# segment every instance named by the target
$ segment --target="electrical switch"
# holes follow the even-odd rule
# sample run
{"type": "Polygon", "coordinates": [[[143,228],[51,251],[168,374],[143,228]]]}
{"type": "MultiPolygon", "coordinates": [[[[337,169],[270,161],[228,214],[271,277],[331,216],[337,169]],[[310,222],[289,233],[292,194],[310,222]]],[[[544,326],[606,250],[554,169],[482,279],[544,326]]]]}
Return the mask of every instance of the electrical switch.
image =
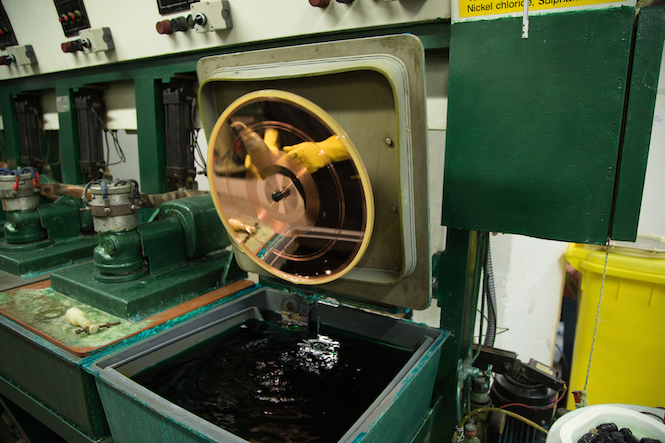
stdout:
{"type": "Polygon", "coordinates": [[[3,55],[1,56],[0,57],[0,65],[4,65],[8,66],[15,62],[15,60],[14,56],[10,55],[3,55]]]}
{"type": "Polygon", "coordinates": [[[62,27],[65,37],[70,38],[75,38],[81,30],[90,28],[90,25],[84,4],[83,5],[84,0],[54,0],[58,19],[62,27]]]}
{"type": "Polygon", "coordinates": [[[189,30],[190,29],[188,24],[187,21],[186,17],[179,17],[172,19],[170,22],[170,26],[173,31],[178,32],[185,32],[189,30]]]}
{"type": "Polygon", "coordinates": [[[61,44],[61,48],[64,53],[73,53],[84,50],[84,48],[90,48],[90,42],[86,39],[76,39],[76,40],[65,42],[61,44]]]}
{"type": "Polygon", "coordinates": [[[62,43],[61,46],[62,51],[66,53],[74,53],[82,50],[85,54],[90,53],[101,52],[114,49],[114,45],[110,29],[106,27],[102,28],[88,29],[81,30],[79,34],[80,38],[75,40],[62,43]]]}
{"type": "Polygon", "coordinates": [[[223,0],[209,0],[191,4],[190,9],[192,14],[189,19],[191,25],[193,25],[195,30],[200,33],[207,32],[212,32],[227,29],[231,29],[233,26],[231,16],[229,1],[223,0]]]}
{"type": "Polygon", "coordinates": [[[14,46],[6,48],[7,55],[2,56],[0,63],[2,65],[7,65],[14,64],[18,66],[36,64],[37,60],[33,49],[31,45],[27,45],[23,46],[14,46]]]}
{"type": "Polygon", "coordinates": [[[310,5],[316,7],[324,8],[328,6],[330,2],[330,0],[309,0],[310,5]]]}
{"type": "Polygon", "coordinates": [[[191,14],[187,17],[187,22],[190,29],[194,29],[197,25],[200,27],[205,27],[207,20],[206,16],[203,14],[199,13],[195,15],[195,16],[191,14]]]}
{"type": "Polygon", "coordinates": [[[156,25],[156,29],[159,34],[165,35],[169,35],[173,33],[174,31],[171,26],[171,20],[162,20],[164,21],[157,22],[156,25]]]}

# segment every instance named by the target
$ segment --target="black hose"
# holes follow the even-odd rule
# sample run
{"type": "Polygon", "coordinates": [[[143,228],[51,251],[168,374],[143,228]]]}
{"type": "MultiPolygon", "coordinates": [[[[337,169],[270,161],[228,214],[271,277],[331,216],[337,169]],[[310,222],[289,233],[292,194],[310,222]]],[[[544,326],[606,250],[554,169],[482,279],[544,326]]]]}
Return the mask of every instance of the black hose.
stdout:
{"type": "Polygon", "coordinates": [[[493,272],[491,256],[490,241],[488,234],[486,259],[484,273],[484,286],[488,309],[488,323],[487,330],[484,342],[484,345],[489,346],[493,346],[495,341],[497,326],[497,306],[493,272]]]}

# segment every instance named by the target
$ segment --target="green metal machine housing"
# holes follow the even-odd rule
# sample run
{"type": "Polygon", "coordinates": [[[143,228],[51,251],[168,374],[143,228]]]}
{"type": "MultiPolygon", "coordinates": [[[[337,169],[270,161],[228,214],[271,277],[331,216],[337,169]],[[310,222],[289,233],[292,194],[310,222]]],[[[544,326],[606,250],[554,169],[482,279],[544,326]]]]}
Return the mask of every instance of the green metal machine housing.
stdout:
{"type": "Polygon", "coordinates": [[[0,175],[0,197],[5,213],[6,221],[3,226],[4,239],[0,239],[0,269],[16,276],[28,277],[91,259],[96,242],[90,214],[79,211],[83,206],[79,200],[64,196],[52,203],[40,204],[39,188],[36,177],[29,173],[14,175],[0,175]]]}
{"type": "Polygon", "coordinates": [[[139,225],[135,229],[98,233],[98,244],[94,252],[94,261],[80,266],[55,272],[51,276],[51,283],[54,290],[123,318],[138,318],[160,311],[238,279],[246,275],[232,260],[232,253],[226,249],[229,242],[209,195],[201,195],[167,202],[158,209],[159,215],[155,220],[139,225]]]}

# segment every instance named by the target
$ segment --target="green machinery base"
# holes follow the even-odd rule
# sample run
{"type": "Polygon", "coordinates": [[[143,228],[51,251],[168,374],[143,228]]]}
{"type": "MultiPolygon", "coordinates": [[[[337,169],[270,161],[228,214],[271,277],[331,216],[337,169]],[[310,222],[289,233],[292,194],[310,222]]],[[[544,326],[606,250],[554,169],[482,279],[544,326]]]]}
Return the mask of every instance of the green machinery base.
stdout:
{"type": "MultiPolygon", "coordinates": [[[[5,250],[0,252],[0,269],[4,270],[12,274],[23,276],[31,276],[47,272],[76,263],[92,259],[92,252],[98,243],[97,235],[89,235],[70,242],[52,245],[37,249],[9,251],[5,250]]],[[[6,240],[0,238],[0,243],[6,243],[6,240]]]]}
{"type": "Polygon", "coordinates": [[[213,290],[245,276],[232,259],[232,252],[225,251],[215,258],[203,258],[190,261],[183,267],[158,277],[149,274],[133,281],[109,283],[97,281],[94,277],[95,266],[93,262],[59,271],[51,276],[52,289],[109,313],[125,319],[141,318],[163,310],[213,290]]]}

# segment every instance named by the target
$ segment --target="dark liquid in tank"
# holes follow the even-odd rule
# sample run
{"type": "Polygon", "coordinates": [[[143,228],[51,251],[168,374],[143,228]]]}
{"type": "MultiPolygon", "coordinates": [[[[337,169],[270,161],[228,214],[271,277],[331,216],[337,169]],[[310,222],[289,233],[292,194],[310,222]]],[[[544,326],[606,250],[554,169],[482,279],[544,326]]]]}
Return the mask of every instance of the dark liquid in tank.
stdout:
{"type": "Polygon", "coordinates": [[[410,358],[411,352],[322,325],[319,335],[285,329],[269,322],[251,319],[134,376],[134,380],[161,396],[206,420],[252,442],[337,442],[370,405],[410,358]]]}

